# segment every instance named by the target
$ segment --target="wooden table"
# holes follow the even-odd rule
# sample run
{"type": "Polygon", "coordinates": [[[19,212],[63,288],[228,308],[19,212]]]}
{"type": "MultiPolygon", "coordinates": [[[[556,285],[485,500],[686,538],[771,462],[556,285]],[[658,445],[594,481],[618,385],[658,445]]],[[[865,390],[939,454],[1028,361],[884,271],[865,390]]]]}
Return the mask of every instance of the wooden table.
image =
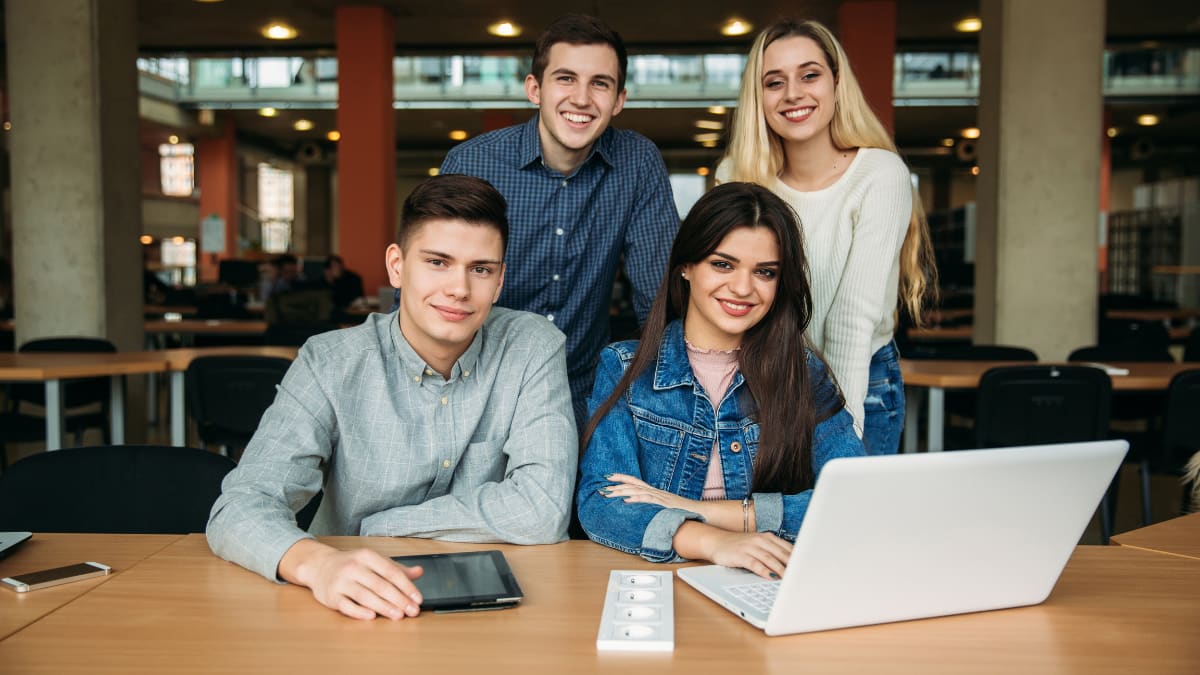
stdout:
{"type": "Polygon", "coordinates": [[[1200,319],[1200,308],[1159,308],[1157,309],[1110,309],[1105,312],[1106,317],[1112,319],[1125,319],[1141,321],[1161,321],[1168,322],[1174,320],[1191,320],[1200,319]]]}
{"type": "Polygon", "coordinates": [[[1200,512],[1176,518],[1113,536],[1112,541],[1123,546],[1193,559],[1200,560],[1200,512]]]}
{"type": "MultiPolygon", "coordinates": [[[[179,539],[179,535],[100,535],[39,533],[23,544],[8,557],[0,561],[0,578],[88,561],[100,562],[114,567],[114,572],[110,575],[26,593],[17,593],[0,589],[0,641],[107,582],[124,574],[141,561],[179,539]]],[[[0,671],[8,671],[0,661],[0,671]]]]}
{"type": "MultiPolygon", "coordinates": [[[[918,388],[928,388],[927,437],[927,450],[933,452],[944,450],[944,395],[946,389],[976,389],[984,372],[995,367],[1021,365],[1053,365],[1027,362],[995,361],[906,360],[901,359],[901,370],[908,397],[906,409],[904,452],[915,452],[917,448],[918,405],[914,391],[918,388]]],[[[1199,368],[1197,363],[1135,363],[1123,362],[1109,364],[1129,370],[1129,375],[1111,375],[1113,390],[1118,391],[1142,391],[1165,390],[1173,376],[1183,371],[1199,368]]]]}
{"type": "Polygon", "coordinates": [[[170,374],[171,424],[171,444],[177,446],[186,446],[185,373],[192,360],[201,356],[267,356],[294,359],[298,351],[298,347],[284,346],[230,346],[224,347],[181,348],[156,351],[167,359],[170,374]]]}
{"type": "Polygon", "coordinates": [[[0,643],[0,662],[6,670],[24,673],[236,672],[335,673],[618,673],[1006,673],[1195,673],[1200,659],[1200,566],[1189,560],[1118,547],[1078,547],[1050,599],[1039,606],[791,636],[770,638],[680,582],[675,582],[676,648],[671,654],[596,652],[595,640],[609,569],[673,569],[582,541],[538,547],[484,546],[385,538],[332,538],[325,541],[343,548],[365,545],[390,555],[502,548],[527,596],[520,608],[495,612],[421,616],[401,621],[356,622],[318,605],[307,589],[272,583],[211,555],[201,535],[190,535],[0,643]]]}
{"type": "Polygon", "coordinates": [[[104,376],[111,377],[111,394],[110,415],[112,442],[118,444],[124,443],[124,390],[121,380],[124,375],[157,373],[167,370],[167,359],[157,352],[82,353],[40,352],[0,353],[0,381],[43,382],[45,387],[46,442],[48,451],[62,448],[64,416],[61,380],[104,376]]]}
{"type": "Polygon", "coordinates": [[[219,335],[255,335],[264,333],[267,328],[266,320],[246,319],[186,319],[175,321],[168,321],[164,319],[152,319],[144,321],[144,329],[147,334],[174,333],[219,335]]]}
{"type": "Polygon", "coordinates": [[[973,326],[969,325],[947,326],[909,327],[908,336],[910,340],[915,342],[962,341],[970,341],[972,338],[973,326]]]}

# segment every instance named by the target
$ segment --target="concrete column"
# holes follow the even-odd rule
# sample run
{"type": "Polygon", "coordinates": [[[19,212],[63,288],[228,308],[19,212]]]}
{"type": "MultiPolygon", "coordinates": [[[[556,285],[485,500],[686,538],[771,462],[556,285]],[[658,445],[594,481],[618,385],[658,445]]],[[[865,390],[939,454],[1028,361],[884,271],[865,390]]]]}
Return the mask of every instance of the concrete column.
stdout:
{"type": "Polygon", "coordinates": [[[843,0],[838,10],[838,35],[869,105],[889,132],[894,132],[893,87],[897,13],[896,0],[843,0]]]}
{"type": "Polygon", "coordinates": [[[1095,343],[1098,278],[1097,269],[1102,109],[1101,64],[1104,41],[1104,16],[1090,0],[982,0],[980,123],[978,196],[979,212],[976,255],[975,342],[1026,346],[1036,351],[1042,360],[1064,359],[1072,349],[1095,343]]]}
{"type": "Polygon", "coordinates": [[[107,337],[121,349],[136,349],[142,346],[141,212],[136,65],[137,33],[135,0],[8,0],[5,10],[10,101],[14,278],[17,343],[40,337],[70,335],[107,337]]]}

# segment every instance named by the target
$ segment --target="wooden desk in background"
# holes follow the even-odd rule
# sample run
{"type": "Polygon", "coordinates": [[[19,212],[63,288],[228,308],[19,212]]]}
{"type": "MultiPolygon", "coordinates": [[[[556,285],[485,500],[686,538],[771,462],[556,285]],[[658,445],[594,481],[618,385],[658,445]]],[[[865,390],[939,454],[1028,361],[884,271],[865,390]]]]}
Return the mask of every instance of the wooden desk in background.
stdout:
{"type": "Polygon", "coordinates": [[[171,444],[175,446],[186,446],[185,373],[192,360],[201,356],[267,356],[294,359],[298,351],[298,347],[278,346],[230,346],[223,347],[183,348],[162,350],[155,353],[162,354],[167,360],[170,373],[171,427],[171,444]]]}
{"type": "Polygon", "coordinates": [[[598,652],[594,644],[610,569],[675,570],[581,540],[550,546],[470,545],[388,538],[326,538],[341,549],[364,545],[389,555],[502,548],[526,594],[524,604],[512,610],[442,615],[427,613],[413,620],[357,622],[318,605],[306,588],[274,584],[212,555],[201,535],[190,535],[0,643],[0,662],[16,673],[116,672],[233,672],[342,673],[407,672],[520,674],[596,672],[699,673],[931,673],[1195,673],[1200,660],[1200,566],[1193,561],[1120,547],[1078,547],[1049,600],[1040,606],[771,638],[680,582],[675,582],[675,650],[671,653],[598,652]]]}
{"type": "Polygon", "coordinates": [[[1168,322],[1174,320],[1188,321],[1200,319],[1200,308],[1160,308],[1158,309],[1110,309],[1105,312],[1106,318],[1115,319],[1126,319],[1140,321],[1159,321],[1168,322]]]}
{"type": "Polygon", "coordinates": [[[1122,546],[1200,560],[1200,512],[1182,516],[1152,525],[1113,536],[1112,541],[1122,546]]]}
{"type": "MultiPolygon", "coordinates": [[[[944,450],[944,395],[946,389],[972,389],[978,387],[980,378],[989,368],[1005,366],[1052,365],[1044,363],[997,361],[902,360],[901,370],[908,397],[906,404],[905,436],[903,446],[904,452],[915,452],[917,448],[917,435],[919,400],[912,392],[919,388],[928,388],[927,433],[927,451],[934,452],[944,450]]],[[[1108,364],[1129,370],[1129,375],[1111,375],[1113,391],[1146,391],[1165,390],[1173,376],[1186,370],[1200,368],[1200,363],[1133,363],[1124,362],[1108,364]]]]}
{"type": "Polygon", "coordinates": [[[154,352],[83,353],[26,352],[22,353],[0,353],[0,382],[43,382],[45,389],[46,442],[48,451],[62,448],[64,415],[61,380],[68,379],[99,377],[111,377],[110,423],[113,444],[124,443],[124,390],[121,380],[123,376],[133,374],[150,374],[166,371],[167,358],[154,352]]]}
{"type": "Polygon", "coordinates": [[[265,333],[267,327],[266,320],[246,319],[225,319],[221,320],[187,319],[176,321],[168,321],[164,319],[154,319],[144,321],[144,329],[147,334],[178,333],[184,334],[227,335],[253,335],[265,333]]]}
{"type": "Polygon", "coordinates": [[[133,566],[179,539],[179,535],[100,535],[39,533],[16,549],[10,556],[0,561],[0,578],[89,561],[100,562],[114,567],[114,573],[106,576],[25,593],[0,590],[0,640],[5,638],[101,585],[129,571],[133,566]]]}

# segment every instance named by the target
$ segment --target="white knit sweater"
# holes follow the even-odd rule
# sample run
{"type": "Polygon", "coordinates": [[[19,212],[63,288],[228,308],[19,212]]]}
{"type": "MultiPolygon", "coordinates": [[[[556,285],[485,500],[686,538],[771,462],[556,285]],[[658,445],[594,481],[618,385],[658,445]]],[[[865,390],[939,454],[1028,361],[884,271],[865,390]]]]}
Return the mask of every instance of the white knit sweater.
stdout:
{"type": "MultiPolygon", "coordinates": [[[[822,353],[842,389],[857,430],[861,436],[870,358],[892,339],[899,278],[899,254],[911,216],[913,189],[908,168],[896,154],[883,149],[861,148],[843,175],[832,186],[812,192],[800,192],[777,180],[771,188],[795,209],[800,221],[809,268],[814,310],[808,331],[809,341],[822,353]]],[[[728,182],[728,162],[718,169],[718,180],[728,182]]]]}

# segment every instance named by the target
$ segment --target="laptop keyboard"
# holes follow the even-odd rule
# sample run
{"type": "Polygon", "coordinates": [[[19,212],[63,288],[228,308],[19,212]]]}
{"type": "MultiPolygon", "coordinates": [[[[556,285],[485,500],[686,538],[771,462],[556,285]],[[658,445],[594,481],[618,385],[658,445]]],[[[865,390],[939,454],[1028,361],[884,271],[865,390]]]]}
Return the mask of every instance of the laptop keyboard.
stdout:
{"type": "Polygon", "coordinates": [[[753,583],[728,586],[726,590],[736,599],[765,614],[769,613],[775,601],[781,581],[763,581],[753,583]]]}

